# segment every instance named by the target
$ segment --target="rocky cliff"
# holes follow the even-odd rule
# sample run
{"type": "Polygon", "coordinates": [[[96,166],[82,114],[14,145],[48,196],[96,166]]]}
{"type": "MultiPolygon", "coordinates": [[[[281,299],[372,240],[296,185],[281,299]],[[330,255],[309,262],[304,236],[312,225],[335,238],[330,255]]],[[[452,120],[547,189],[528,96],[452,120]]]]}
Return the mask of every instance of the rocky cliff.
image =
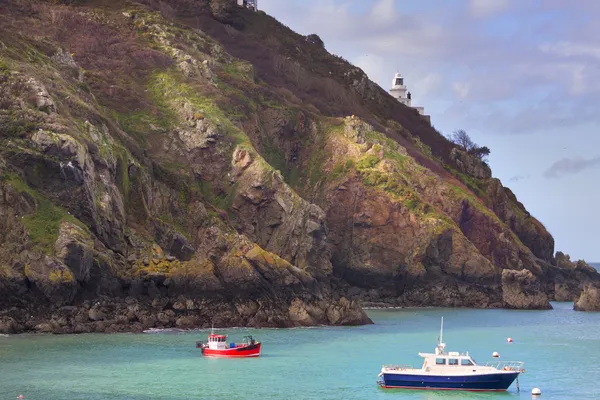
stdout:
{"type": "Polygon", "coordinates": [[[32,330],[48,332],[128,331],[157,327],[240,326],[285,326],[370,323],[361,305],[429,305],[524,308],[547,308],[552,298],[575,300],[587,282],[598,280],[598,272],[556,263],[553,238],[500,181],[493,178],[487,165],[454,147],[415,111],[396,102],[357,68],[324,50],[322,42],[298,35],[263,13],[255,13],[224,1],[45,1],[14,0],[0,7],[0,318],[0,332],[32,330]]]}

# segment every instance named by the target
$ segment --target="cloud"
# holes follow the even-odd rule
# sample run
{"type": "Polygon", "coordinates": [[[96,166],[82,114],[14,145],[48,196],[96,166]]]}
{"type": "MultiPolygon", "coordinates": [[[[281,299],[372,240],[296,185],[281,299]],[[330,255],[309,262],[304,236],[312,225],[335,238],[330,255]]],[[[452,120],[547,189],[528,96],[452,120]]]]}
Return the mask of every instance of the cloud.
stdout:
{"type": "Polygon", "coordinates": [[[484,18],[505,10],[510,6],[510,0],[469,0],[469,8],[471,15],[477,18],[484,18]]]}
{"type": "Polygon", "coordinates": [[[587,43],[575,43],[568,41],[560,41],[555,43],[547,43],[543,44],[539,47],[542,52],[549,53],[568,58],[571,57],[591,57],[596,59],[600,59],[600,45],[587,43]]]}
{"type": "Polygon", "coordinates": [[[562,175],[575,174],[589,168],[600,166],[600,156],[589,159],[585,159],[581,157],[568,158],[568,157],[562,159],[557,161],[549,168],[543,173],[546,178],[558,178],[562,175]]]}
{"type": "Polygon", "coordinates": [[[517,182],[522,180],[529,179],[530,177],[529,175],[525,176],[523,175],[516,175],[512,177],[507,181],[512,182],[517,182]]]}
{"type": "Polygon", "coordinates": [[[411,85],[414,91],[418,92],[421,95],[427,95],[435,92],[440,89],[443,83],[443,79],[441,75],[437,73],[429,73],[431,74],[424,75],[414,81],[411,85]]]}
{"type": "Polygon", "coordinates": [[[461,82],[457,82],[453,83],[452,88],[456,95],[460,98],[466,98],[469,94],[471,85],[469,83],[461,82]]]}

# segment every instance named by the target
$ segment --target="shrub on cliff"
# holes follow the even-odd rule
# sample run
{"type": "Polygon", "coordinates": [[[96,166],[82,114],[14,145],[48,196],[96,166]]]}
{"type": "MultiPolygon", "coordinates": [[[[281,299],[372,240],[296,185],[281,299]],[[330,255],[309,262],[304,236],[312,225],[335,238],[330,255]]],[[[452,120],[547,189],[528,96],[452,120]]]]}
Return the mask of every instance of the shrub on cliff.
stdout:
{"type": "Polygon", "coordinates": [[[212,15],[218,20],[222,22],[230,22],[234,8],[236,5],[236,0],[210,0],[210,7],[212,15]]]}
{"type": "Polygon", "coordinates": [[[448,136],[449,140],[460,147],[467,152],[485,162],[487,161],[487,156],[491,153],[490,149],[486,146],[478,146],[462,128],[453,132],[453,134],[448,136]]]}
{"type": "Polygon", "coordinates": [[[310,34],[306,36],[306,41],[312,44],[319,45],[317,46],[324,47],[324,43],[322,39],[316,34],[310,34]]]}

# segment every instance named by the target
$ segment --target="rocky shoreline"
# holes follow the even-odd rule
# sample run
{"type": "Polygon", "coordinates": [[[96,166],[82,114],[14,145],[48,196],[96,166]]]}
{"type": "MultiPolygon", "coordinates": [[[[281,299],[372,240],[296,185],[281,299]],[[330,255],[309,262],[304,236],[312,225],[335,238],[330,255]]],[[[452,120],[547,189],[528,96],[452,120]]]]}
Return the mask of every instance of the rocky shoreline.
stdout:
{"type": "Polygon", "coordinates": [[[322,325],[363,325],[372,323],[364,311],[355,303],[342,298],[334,302],[306,302],[296,297],[288,307],[271,299],[226,303],[213,300],[194,300],[182,297],[175,299],[158,297],[150,301],[129,297],[121,300],[117,299],[90,301],[86,301],[78,306],[64,306],[51,309],[30,311],[11,309],[0,312],[0,333],[13,334],[30,332],[64,334],[91,333],[141,332],[152,328],[159,329],[177,328],[184,329],[200,329],[215,326],[222,327],[285,328],[322,325]]]}

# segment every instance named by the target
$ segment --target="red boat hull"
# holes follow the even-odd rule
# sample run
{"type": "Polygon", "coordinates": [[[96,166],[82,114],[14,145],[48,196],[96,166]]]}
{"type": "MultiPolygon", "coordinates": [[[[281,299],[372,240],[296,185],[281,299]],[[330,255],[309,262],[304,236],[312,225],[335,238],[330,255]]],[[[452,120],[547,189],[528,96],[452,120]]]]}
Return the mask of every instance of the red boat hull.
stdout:
{"type": "Polygon", "coordinates": [[[251,345],[243,345],[228,349],[216,349],[202,348],[202,352],[203,356],[208,357],[225,357],[230,358],[253,357],[259,357],[261,348],[261,343],[256,343],[251,345]]]}

